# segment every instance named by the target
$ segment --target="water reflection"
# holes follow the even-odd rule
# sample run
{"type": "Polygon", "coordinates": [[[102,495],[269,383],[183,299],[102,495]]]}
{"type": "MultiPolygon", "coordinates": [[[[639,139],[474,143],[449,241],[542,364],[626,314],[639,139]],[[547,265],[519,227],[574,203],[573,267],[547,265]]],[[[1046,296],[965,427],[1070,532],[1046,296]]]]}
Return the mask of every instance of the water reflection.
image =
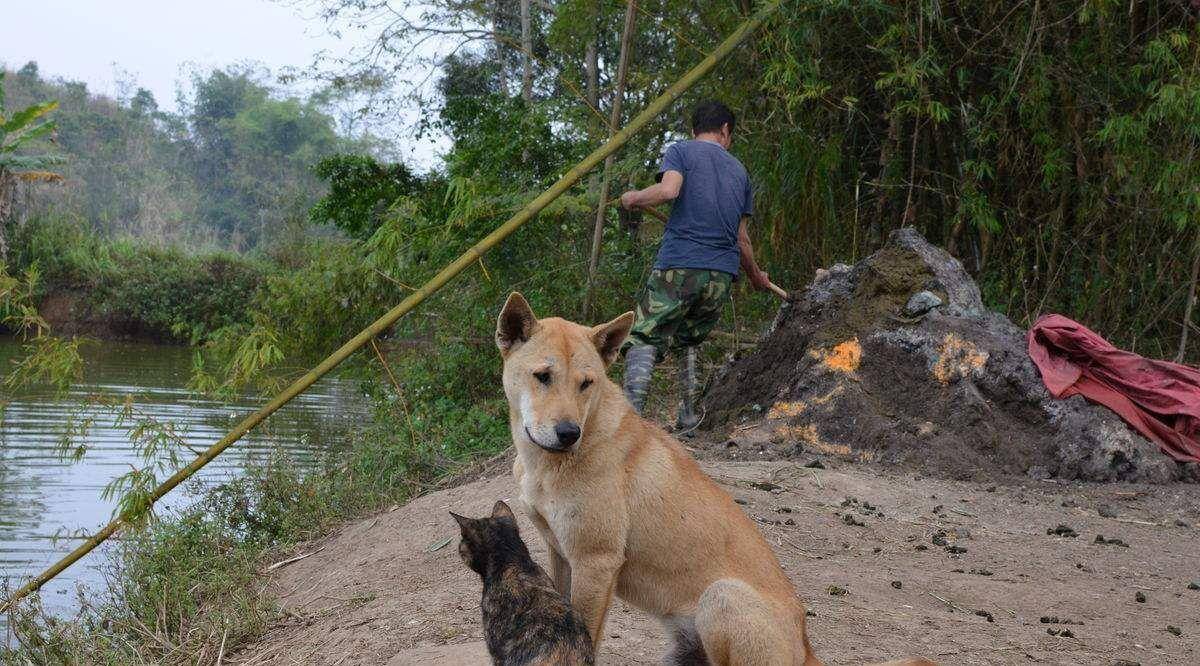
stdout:
{"type": "MultiPolygon", "coordinates": [[[[0,575],[12,585],[44,569],[78,544],[74,539],[51,540],[56,533],[91,533],[110,519],[114,504],[100,499],[103,488],[112,480],[140,463],[128,436],[131,424],[115,425],[113,409],[95,404],[79,409],[92,396],[122,397],[133,394],[133,408],[142,415],[174,426],[176,434],[193,449],[202,450],[216,441],[259,402],[246,396],[231,404],[194,397],[185,389],[192,361],[189,349],[132,343],[99,342],[81,348],[85,360],[84,381],[63,398],[42,390],[14,396],[4,413],[0,431],[0,575]],[[95,420],[80,441],[88,450],[80,462],[63,461],[56,450],[67,432],[69,416],[95,420]]],[[[197,474],[198,483],[183,484],[164,499],[166,509],[186,504],[198,489],[231,478],[253,461],[263,461],[282,450],[300,465],[312,465],[365,417],[365,405],[354,393],[354,382],[324,379],[277,412],[266,425],[248,435],[197,474]]],[[[94,553],[42,588],[43,601],[52,609],[69,610],[77,584],[97,585],[99,553],[94,553]]],[[[15,341],[0,338],[0,371],[7,372],[20,349],[15,341]]],[[[0,642],[6,632],[0,617],[0,642]]],[[[192,454],[183,450],[185,464],[192,454]]]]}

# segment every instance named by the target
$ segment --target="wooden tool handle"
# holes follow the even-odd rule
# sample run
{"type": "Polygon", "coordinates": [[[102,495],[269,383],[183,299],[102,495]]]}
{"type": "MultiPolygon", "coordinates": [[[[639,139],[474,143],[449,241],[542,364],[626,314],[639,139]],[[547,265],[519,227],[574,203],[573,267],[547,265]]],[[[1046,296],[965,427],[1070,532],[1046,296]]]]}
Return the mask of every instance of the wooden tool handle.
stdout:
{"type": "Polygon", "coordinates": [[[780,298],[785,301],[785,302],[789,300],[789,294],[783,289],[777,285],[772,282],[768,282],[768,288],[780,298]]]}

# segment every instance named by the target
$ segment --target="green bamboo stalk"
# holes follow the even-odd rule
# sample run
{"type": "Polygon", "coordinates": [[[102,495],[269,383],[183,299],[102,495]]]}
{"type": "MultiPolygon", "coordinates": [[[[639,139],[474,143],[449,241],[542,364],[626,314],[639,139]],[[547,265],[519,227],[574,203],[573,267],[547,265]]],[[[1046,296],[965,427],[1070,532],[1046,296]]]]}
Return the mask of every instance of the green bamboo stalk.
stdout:
{"type": "MultiPolygon", "coordinates": [[[[344,344],[264,406],[244,419],[229,433],[190,463],[161,484],[150,496],[152,505],[292,399],[301,393],[367,343],[377,337],[491,249],[532,218],[625,143],[710,71],[780,6],[783,0],[772,0],[747,19],[711,53],[653,101],[626,126],[565,174],[554,184],[392,309],[344,344]]],[[[70,553],[20,588],[0,606],[0,613],[8,612],[23,598],[38,589],[113,535],[128,521],[120,515],[70,553]]]]}

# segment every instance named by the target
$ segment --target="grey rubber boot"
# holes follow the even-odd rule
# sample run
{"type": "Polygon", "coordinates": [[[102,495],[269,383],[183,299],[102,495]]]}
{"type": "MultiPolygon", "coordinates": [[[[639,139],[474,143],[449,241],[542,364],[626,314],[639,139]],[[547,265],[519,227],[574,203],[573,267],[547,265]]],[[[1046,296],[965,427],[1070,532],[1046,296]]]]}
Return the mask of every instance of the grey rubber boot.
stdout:
{"type": "Polygon", "coordinates": [[[626,360],[624,384],[624,391],[627,398],[638,414],[642,412],[649,388],[656,357],[656,349],[650,345],[633,345],[626,351],[626,360]]]}
{"type": "Polygon", "coordinates": [[[695,411],[695,404],[698,388],[698,379],[695,347],[688,347],[681,362],[678,379],[681,402],[677,413],[676,432],[690,431],[698,425],[700,420],[695,411]]]}

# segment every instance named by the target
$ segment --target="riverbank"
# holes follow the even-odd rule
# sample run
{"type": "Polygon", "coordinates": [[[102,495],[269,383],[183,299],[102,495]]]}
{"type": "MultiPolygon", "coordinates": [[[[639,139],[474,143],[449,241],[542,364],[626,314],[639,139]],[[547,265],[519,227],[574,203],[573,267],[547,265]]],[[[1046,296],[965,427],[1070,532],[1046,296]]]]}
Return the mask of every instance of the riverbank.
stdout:
{"type": "MultiPolygon", "coordinates": [[[[259,403],[256,395],[240,394],[219,402],[187,393],[193,352],[181,346],[108,341],[80,345],[84,375],[64,394],[43,386],[6,392],[0,434],[0,575],[14,582],[41,572],[79,544],[81,534],[88,534],[110,519],[117,499],[104,493],[107,486],[129,469],[147,469],[161,477],[157,462],[173,472],[172,450],[160,450],[147,461],[129,433],[139,425],[168,424],[180,448],[200,451],[219,439],[240,416],[259,403]],[[78,460],[63,454],[63,441],[69,438],[71,451],[83,451],[78,460]],[[71,429],[71,423],[88,423],[86,428],[71,429]],[[129,419],[120,419],[121,410],[130,413],[129,419]]],[[[157,512],[162,516],[202,499],[208,491],[240,476],[244,468],[265,465],[283,455],[300,470],[318,469],[328,452],[339,450],[368,413],[370,405],[358,394],[356,381],[329,376],[280,410],[266,427],[253,432],[161,501],[157,512]]],[[[41,590],[48,610],[66,615],[77,609],[76,586],[85,585],[100,595],[106,584],[96,567],[102,558],[96,556],[71,567],[41,590]]],[[[0,338],[0,367],[9,367],[24,354],[17,340],[0,338]]],[[[4,618],[0,615],[0,636],[4,636],[4,618]]]]}
{"type": "Polygon", "coordinates": [[[8,266],[10,274],[35,274],[34,298],[40,313],[56,334],[101,339],[196,345],[217,330],[248,321],[252,303],[278,266],[264,257],[254,257],[214,250],[194,250],[127,239],[106,238],[67,218],[45,217],[32,220],[20,228],[13,240],[8,266]]]}

